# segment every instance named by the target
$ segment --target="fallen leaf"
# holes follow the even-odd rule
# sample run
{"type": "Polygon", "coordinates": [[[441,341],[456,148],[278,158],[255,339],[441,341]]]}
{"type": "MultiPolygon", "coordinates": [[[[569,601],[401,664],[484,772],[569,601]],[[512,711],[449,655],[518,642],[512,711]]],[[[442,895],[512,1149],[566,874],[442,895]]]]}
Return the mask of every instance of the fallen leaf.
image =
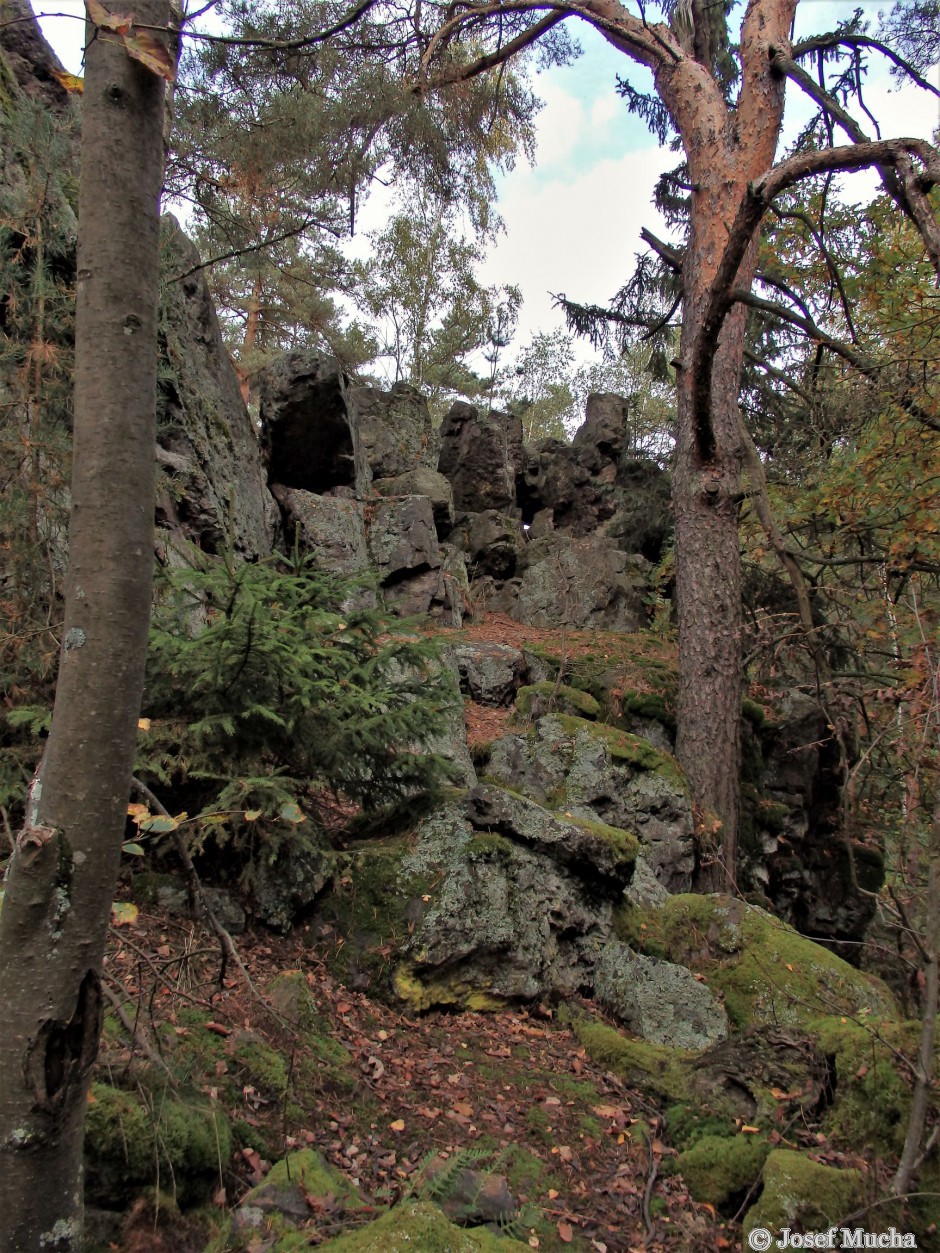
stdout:
{"type": "Polygon", "coordinates": [[[557,1230],[560,1240],[564,1243],[571,1243],[573,1236],[573,1230],[570,1224],[560,1221],[557,1225],[557,1230]]]}
{"type": "Polygon", "coordinates": [[[465,1117],[471,1117],[473,1114],[473,1106],[465,1102],[457,1102],[451,1107],[455,1112],[465,1117]]]}
{"type": "Polygon", "coordinates": [[[114,926],[132,925],[137,919],[139,914],[139,907],[131,902],[112,902],[111,911],[111,921],[114,926]]]}
{"type": "Polygon", "coordinates": [[[405,1130],[405,1123],[403,1119],[397,1119],[390,1124],[390,1130],[397,1132],[401,1132],[405,1130]]]}

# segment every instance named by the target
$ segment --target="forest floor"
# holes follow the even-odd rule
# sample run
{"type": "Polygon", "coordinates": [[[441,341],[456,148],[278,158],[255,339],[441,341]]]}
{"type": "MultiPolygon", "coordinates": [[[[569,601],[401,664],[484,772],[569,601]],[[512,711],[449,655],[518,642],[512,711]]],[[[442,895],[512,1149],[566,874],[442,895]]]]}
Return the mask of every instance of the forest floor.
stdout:
{"type": "MultiPolygon", "coordinates": [[[[680,1176],[669,1172],[673,1152],[660,1137],[660,1114],[652,1098],[595,1065],[553,1009],[543,1006],[486,1014],[433,1012],[415,1019],[337,983],[303,929],[287,939],[250,931],[236,940],[247,975],[223,966],[216,941],[195,924],[142,908],[134,922],[114,929],[106,972],[127,1006],[136,997],[143,1053],[112,1035],[102,1058],[102,1071],[123,1084],[156,1046],[171,1066],[180,1043],[216,1060],[197,1084],[223,1102],[237,1135],[232,1165],[220,1175],[213,1201],[221,1216],[263,1180],[276,1157],[313,1147],[355,1184],[367,1204],[352,1208],[340,1198],[309,1197],[310,1215],[300,1225],[310,1248],[378,1216],[386,1207],[410,1195],[428,1200],[427,1169],[430,1157],[457,1158],[479,1171],[484,1190],[506,1181],[517,1210],[508,1231],[531,1248],[607,1251],[709,1250],[740,1247],[740,1227],[722,1223],[710,1207],[693,1203],[680,1176]],[[238,1059],[244,1040],[262,1041],[296,1068],[303,1043],[272,1013],[259,992],[285,971],[301,971],[317,1009],[318,1032],[348,1053],[348,1081],[337,1087],[325,1067],[322,1085],[278,1094],[246,1080],[238,1059]]],[[[206,1245],[206,1217],[189,1220],[169,1212],[155,1220],[152,1207],[142,1204],[127,1217],[121,1237],[108,1245],[118,1253],[196,1253],[206,1245]]],[[[262,1253],[274,1243],[260,1238],[239,1247],[262,1253]]],[[[578,1007],[603,1019],[595,1005],[578,1007]]]]}

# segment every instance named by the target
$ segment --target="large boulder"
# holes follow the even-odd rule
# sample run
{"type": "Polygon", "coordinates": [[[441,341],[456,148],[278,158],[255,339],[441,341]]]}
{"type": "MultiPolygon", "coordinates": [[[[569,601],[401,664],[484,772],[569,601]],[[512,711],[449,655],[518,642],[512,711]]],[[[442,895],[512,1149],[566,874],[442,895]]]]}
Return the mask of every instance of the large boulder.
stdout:
{"type": "Polygon", "coordinates": [[[633,947],[688,968],[721,997],[732,1024],[741,1030],[756,1024],[801,1027],[825,1015],[840,1014],[856,1019],[898,1017],[892,994],[880,979],[861,972],[762,909],[728,896],[679,894],[671,896],[660,908],[637,910],[628,924],[633,947]]]}
{"type": "Polygon", "coordinates": [[[418,389],[405,383],[396,383],[389,392],[366,386],[349,387],[346,392],[349,421],[357,430],[360,444],[374,479],[387,479],[407,474],[419,468],[434,470],[437,459],[437,448],[427,401],[418,389]]]}
{"type": "Polygon", "coordinates": [[[350,488],[355,495],[366,496],[371,482],[371,470],[348,399],[348,379],[334,360],[321,358],[309,350],[296,350],[282,355],[259,373],[262,440],[267,456],[270,481],[319,495],[339,487],[350,488]]]}
{"type": "Polygon", "coordinates": [[[403,616],[428,613],[440,585],[442,560],[430,501],[424,495],[381,500],[372,507],[368,530],[369,550],[387,603],[403,616]]]}
{"type": "Polygon", "coordinates": [[[302,490],[275,485],[274,494],[283,511],[288,542],[296,541],[301,548],[312,555],[318,568],[326,572],[349,576],[363,575],[371,568],[365,521],[365,508],[359,501],[342,497],[317,495],[302,490]]]}
{"type": "Polygon", "coordinates": [[[635,632],[647,626],[650,565],[645,558],[624,553],[611,541],[599,536],[576,537],[556,535],[550,539],[539,540],[529,546],[520,579],[511,589],[504,592],[499,605],[518,621],[534,626],[635,632]]]}
{"type": "Polygon", "coordinates": [[[512,1001],[591,990],[598,956],[612,936],[615,907],[631,877],[637,846],[633,836],[598,823],[562,818],[529,801],[492,786],[478,786],[457,795],[419,821],[408,839],[376,841],[351,853],[349,872],[336,875],[333,892],[323,897],[313,924],[323,936],[341,940],[335,961],[345,982],[404,1001],[414,1012],[441,1005],[473,1009],[496,1008],[512,1001]]]}
{"type": "Polygon", "coordinates": [[[518,417],[493,411],[486,414],[466,402],[457,401],[445,417],[440,432],[440,452],[438,468],[452,484],[456,509],[477,512],[493,509],[512,515],[517,514],[516,480],[523,461],[522,424],[518,417]]]}
{"type": "Polygon", "coordinates": [[[640,738],[623,731],[569,715],[548,715],[537,720],[529,730],[502,737],[491,744],[484,772],[498,782],[562,813],[567,818],[595,820],[634,832],[640,840],[640,858],[667,891],[688,891],[694,866],[694,826],[689,788],[675,758],[640,738]]]}
{"type": "Polygon", "coordinates": [[[160,374],[158,404],[158,460],[170,485],[159,498],[163,524],[211,554],[231,549],[236,555],[248,559],[264,558],[272,552],[278,532],[278,511],[268,487],[259,440],[243,400],[196,249],[169,214],[162,222],[162,271],[160,344],[163,366],[160,374]]]}
{"type": "Polygon", "coordinates": [[[417,495],[424,496],[430,500],[439,537],[447,536],[452,529],[454,521],[453,491],[448,480],[436,470],[420,465],[411,470],[400,473],[392,477],[376,477],[373,481],[373,489],[383,496],[387,497],[417,495]]]}
{"type": "Polygon", "coordinates": [[[480,641],[468,641],[455,645],[454,652],[459,670],[461,690],[479,705],[503,707],[512,705],[517,692],[520,688],[525,670],[525,661],[522,651],[510,645],[480,641]]]}

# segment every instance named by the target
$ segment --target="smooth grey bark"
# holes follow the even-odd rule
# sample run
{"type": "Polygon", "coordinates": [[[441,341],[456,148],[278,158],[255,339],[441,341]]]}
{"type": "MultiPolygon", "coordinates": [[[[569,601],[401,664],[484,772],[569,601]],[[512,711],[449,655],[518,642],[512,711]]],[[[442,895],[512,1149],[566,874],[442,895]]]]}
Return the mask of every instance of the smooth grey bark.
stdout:
{"type": "MultiPolygon", "coordinates": [[[[163,166],[164,80],[130,57],[120,40],[89,28],[82,130],[77,284],[73,483],[64,633],[52,727],[7,874],[0,926],[0,1247],[1,1253],[77,1253],[83,1248],[82,1145],[84,1110],[102,1019],[101,971],[111,905],[118,873],[146,655],[152,589],[155,416],[159,250],[158,218],[163,166]]],[[[170,13],[168,0],[142,0],[134,6],[138,23],[167,27],[170,13]]]]}

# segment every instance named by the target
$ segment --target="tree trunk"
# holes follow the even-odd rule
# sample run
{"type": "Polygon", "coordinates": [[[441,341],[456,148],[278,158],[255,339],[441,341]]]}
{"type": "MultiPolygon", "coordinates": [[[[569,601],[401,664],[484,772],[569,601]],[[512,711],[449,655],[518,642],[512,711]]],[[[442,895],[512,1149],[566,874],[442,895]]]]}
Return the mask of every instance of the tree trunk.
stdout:
{"type": "MultiPolygon", "coordinates": [[[[712,426],[717,439],[713,454],[705,461],[695,443],[689,371],[681,369],[678,392],[679,434],[673,478],[676,562],[676,599],[679,627],[679,677],[676,754],[688,778],[697,811],[699,862],[695,886],[702,891],[730,890],[734,883],[738,841],[743,673],[740,543],[738,529],[743,454],[738,423],[738,396],[743,339],[743,317],[735,313],[727,321],[714,358],[712,426]]],[[[689,331],[682,334],[691,341],[695,332],[695,301],[687,301],[689,331]]]]}
{"type": "MultiPolygon", "coordinates": [[[[102,1015],[101,971],[110,910],[119,866],[147,645],[152,580],[159,203],[163,163],[164,80],[130,58],[119,40],[90,27],[83,115],[77,287],[73,497],[64,634],[52,727],[8,872],[0,929],[0,1246],[3,1253],[74,1252],[83,1249],[82,1132],[90,1070],[96,1056],[102,1015]]],[[[166,26],[170,15],[167,0],[139,0],[135,7],[137,22],[166,26]]]]}

